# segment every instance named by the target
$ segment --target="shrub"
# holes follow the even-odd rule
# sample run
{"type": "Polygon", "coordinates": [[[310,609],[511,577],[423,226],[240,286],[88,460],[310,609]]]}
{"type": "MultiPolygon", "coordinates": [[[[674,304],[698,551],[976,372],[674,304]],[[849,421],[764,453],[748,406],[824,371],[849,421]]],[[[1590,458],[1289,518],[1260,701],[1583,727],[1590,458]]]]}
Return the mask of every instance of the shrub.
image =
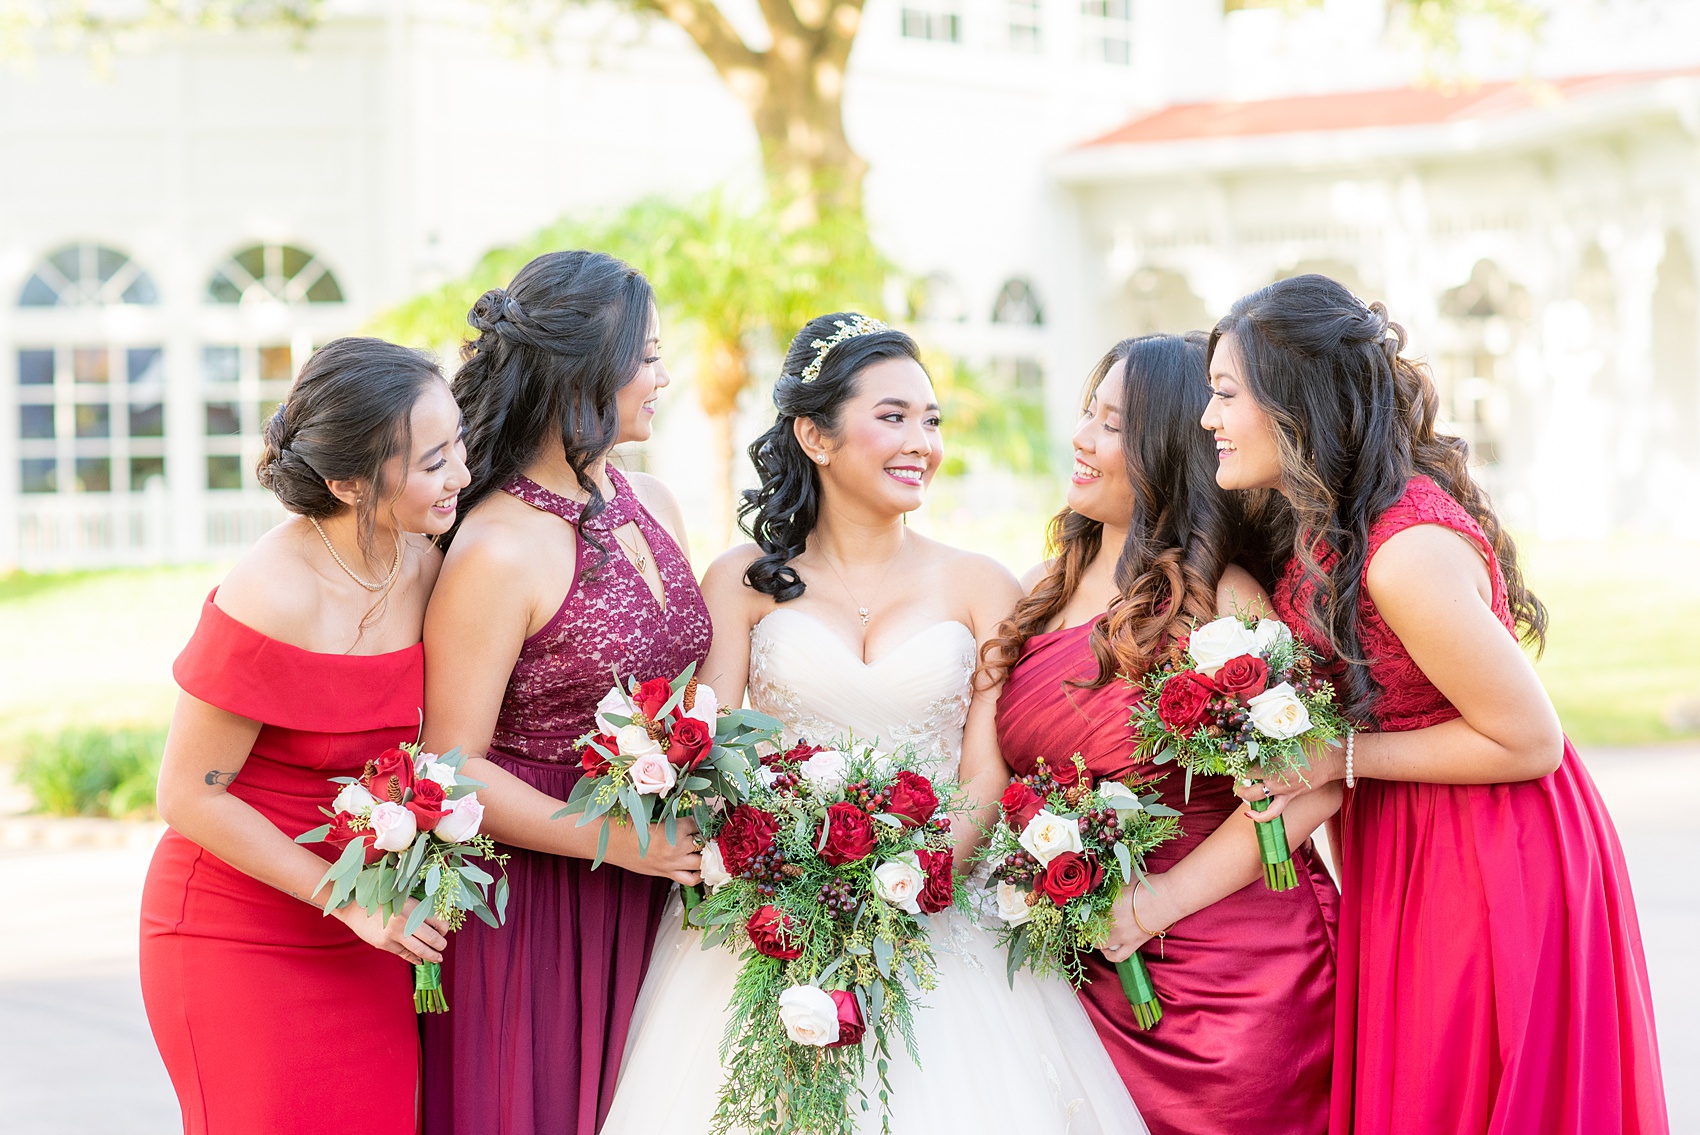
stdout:
{"type": "Polygon", "coordinates": [[[49,736],[32,736],[24,743],[24,757],[18,768],[18,780],[32,793],[41,811],[64,816],[86,815],[120,817],[152,813],[165,731],[158,727],[71,728],[49,736]]]}

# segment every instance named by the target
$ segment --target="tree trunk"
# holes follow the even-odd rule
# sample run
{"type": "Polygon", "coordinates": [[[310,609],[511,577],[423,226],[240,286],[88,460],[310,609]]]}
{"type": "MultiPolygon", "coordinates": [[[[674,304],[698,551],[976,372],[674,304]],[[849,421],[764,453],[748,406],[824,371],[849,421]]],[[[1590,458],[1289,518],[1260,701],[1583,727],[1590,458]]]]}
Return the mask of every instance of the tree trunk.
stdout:
{"type": "Polygon", "coordinates": [[[703,364],[697,381],[699,402],[709,418],[711,427],[710,470],[714,494],[711,518],[711,532],[717,551],[729,546],[735,534],[735,499],[733,472],[736,457],[734,433],[738,397],[748,380],[748,360],[740,337],[730,332],[712,337],[705,346],[703,364]]]}

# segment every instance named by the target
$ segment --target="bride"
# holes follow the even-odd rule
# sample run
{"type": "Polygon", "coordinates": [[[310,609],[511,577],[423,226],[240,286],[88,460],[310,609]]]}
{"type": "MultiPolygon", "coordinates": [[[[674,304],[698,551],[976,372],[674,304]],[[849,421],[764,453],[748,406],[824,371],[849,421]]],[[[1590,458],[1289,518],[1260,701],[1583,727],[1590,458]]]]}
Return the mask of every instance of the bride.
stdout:
{"type": "MultiPolygon", "coordinates": [[[[973,687],[977,651],[1021,594],[1013,577],[994,561],[934,542],[904,527],[942,459],[938,404],[909,336],[861,316],[843,313],[816,318],[795,337],[774,393],[779,420],[750,450],[761,480],[742,506],[759,544],[733,549],[714,563],[703,581],[716,635],[702,674],[724,703],[738,705],[747,689],[750,705],[783,721],[787,744],[803,737],[820,743],[849,733],[893,747],[906,744],[958,774],[985,821],[1003,788],[993,720],[997,690],[973,687]]],[[[920,1068],[899,1050],[890,1064],[892,1127],[897,1135],[944,1131],[1020,1131],[1027,1135],[1139,1135],[1146,1128],[1070,986],[1022,972],[1010,989],[1003,955],[991,937],[954,910],[931,920],[940,978],[915,1017],[920,1068]]],[[[678,896],[670,903],[634,1013],[618,1088],[602,1135],[709,1130],[723,1076],[718,1052],[739,960],[729,949],[700,950],[700,932],[682,929],[678,896]]],[[[959,863],[975,841],[974,824],[956,820],[959,863]]],[[[858,1130],[878,1131],[878,1104],[865,1113],[858,1130]]]]}

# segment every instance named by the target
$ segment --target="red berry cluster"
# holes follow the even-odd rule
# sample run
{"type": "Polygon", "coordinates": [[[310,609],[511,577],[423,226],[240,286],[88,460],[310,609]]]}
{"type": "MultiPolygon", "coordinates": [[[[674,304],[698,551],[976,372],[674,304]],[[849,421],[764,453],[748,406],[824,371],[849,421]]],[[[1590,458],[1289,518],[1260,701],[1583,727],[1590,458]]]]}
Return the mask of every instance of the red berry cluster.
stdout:
{"type": "Polygon", "coordinates": [[[864,779],[845,786],[845,801],[855,804],[871,815],[885,811],[889,799],[884,792],[876,789],[871,781],[864,779]]]}
{"type": "Polygon", "coordinates": [[[995,874],[999,879],[1017,883],[1031,883],[1044,873],[1044,867],[1035,856],[1024,850],[1011,851],[995,874]]]}
{"type": "Polygon", "coordinates": [[[1095,812],[1083,812],[1078,816],[1083,843],[1107,847],[1120,841],[1119,816],[1114,807],[1106,806],[1095,812]]]}
{"type": "Polygon", "coordinates": [[[767,851],[759,854],[754,857],[743,877],[754,882],[757,892],[764,896],[773,896],[786,878],[783,869],[787,863],[783,853],[776,845],[767,851]]]}
{"type": "Polygon", "coordinates": [[[849,920],[859,908],[860,901],[848,880],[840,878],[834,878],[822,886],[818,896],[819,903],[836,919],[849,920]]]}
{"type": "Polygon", "coordinates": [[[775,775],[770,786],[772,791],[786,795],[797,795],[800,791],[802,783],[801,773],[793,766],[780,766],[782,770],[775,775]]]}

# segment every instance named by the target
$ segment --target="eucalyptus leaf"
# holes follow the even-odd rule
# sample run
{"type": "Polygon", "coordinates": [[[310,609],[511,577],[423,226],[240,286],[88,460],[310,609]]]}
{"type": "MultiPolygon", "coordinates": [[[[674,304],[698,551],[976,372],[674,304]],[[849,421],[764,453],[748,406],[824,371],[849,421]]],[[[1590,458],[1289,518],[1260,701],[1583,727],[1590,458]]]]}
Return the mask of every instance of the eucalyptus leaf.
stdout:
{"type": "Polygon", "coordinates": [[[325,824],[301,834],[295,838],[295,842],[301,844],[320,842],[324,840],[330,831],[331,825],[325,824]]]}
{"type": "Polygon", "coordinates": [[[416,933],[430,913],[432,905],[421,901],[409,915],[404,928],[404,937],[416,933]]]}
{"type": "Polygon", "coordinates": [[[890,980],[892,976],[891,966],[894,954],[894,950],[891,941],[883,936],[875,936],[871,944],[875,965],[882,977],[890,980]]]}
{"type": "Polygon", "coordinates": [[[604,861],[609,840],[610,824],[605,822],[600,829],[596,851],[593,860],[593,869],[599,867],[604,861]]]}
{"type": "MultiPolygon", "coordinates": [[[[1113,845],[1117,865],[1124,883],[1131,883],[1133,879],[1132,859],[1127,846],[1123,843],[1119,842],[1113,845]]],[[[1083,910],[1090,910],[1090,905],[1082,907],[1083,910]]]]}
{"type": "Polygon", "coordinates": [[[433,863],[426,874],[424,891],[428,896],[435,895],[441,884],[442,871],[439,864],[433,863]]]}

